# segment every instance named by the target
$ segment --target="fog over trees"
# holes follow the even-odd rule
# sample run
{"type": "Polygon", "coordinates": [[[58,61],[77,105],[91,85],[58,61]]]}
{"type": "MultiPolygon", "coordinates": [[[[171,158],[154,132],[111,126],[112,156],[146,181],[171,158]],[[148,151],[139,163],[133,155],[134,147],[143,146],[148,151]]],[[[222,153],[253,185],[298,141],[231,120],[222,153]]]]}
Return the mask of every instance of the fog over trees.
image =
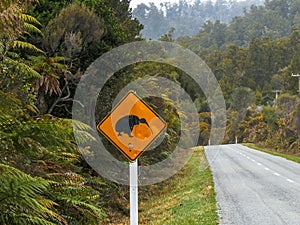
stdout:
{"type": "Polygon", "coordinates": [[[216,2],[196,0],[192,3],[186,0],[180,0],[179,3],[170,3],[167,1],[161,4],[157,7],[154,3],[146,4],[143,3],[138,5],[133,11],[133,16],[137,18],[144,26],[142,33],[143,37],[147,38],[156,39],[169,31],[171,27],[175,28],[174,35],[175,37],[180,36],[187,35],[191,36],[197,33],[202,25],[208,21],[214,22],[218,20],[223,23],[229,24],[234,17],[242,15],[253,5],[263,5],[264,1],[262,0],[236,1],[238,0],[216,0],[216,2]]]}

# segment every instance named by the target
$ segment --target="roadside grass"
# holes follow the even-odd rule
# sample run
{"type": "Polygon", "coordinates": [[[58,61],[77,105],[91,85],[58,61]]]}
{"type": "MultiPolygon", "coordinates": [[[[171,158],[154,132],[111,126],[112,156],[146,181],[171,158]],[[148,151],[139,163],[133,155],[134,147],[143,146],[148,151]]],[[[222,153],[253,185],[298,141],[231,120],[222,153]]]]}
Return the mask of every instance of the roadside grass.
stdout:
{"type": "Polygon", "coordinates": [[[247,146],[247,147],[255,149],[263,152],[268,153],[273,155],[282,157],[295,162],[300,163],[300,157],[298,156],[291,155],[277,152],[273,151],[257,145],[252,143],[244,143],[241,145],[247,146]]]}
{"type": "Polygon", "coordinates": [[[207,225],[214,225],[218,224],[219,218],[217,212],[214,187],[212,175],[210,168],[200,165],[200,160],[204,155],[204,147],[196,147],[192,157],[185,167],[170,179],[157,185],[152,185],[150,188],[142,187],[142,193],[145,193],[145,197],[140,195],[139,212],[139,224],[146,225],[159,225],[161,224],[166,225],[170,224],[183,225],[192,225],[196,224],[207,225]]]}

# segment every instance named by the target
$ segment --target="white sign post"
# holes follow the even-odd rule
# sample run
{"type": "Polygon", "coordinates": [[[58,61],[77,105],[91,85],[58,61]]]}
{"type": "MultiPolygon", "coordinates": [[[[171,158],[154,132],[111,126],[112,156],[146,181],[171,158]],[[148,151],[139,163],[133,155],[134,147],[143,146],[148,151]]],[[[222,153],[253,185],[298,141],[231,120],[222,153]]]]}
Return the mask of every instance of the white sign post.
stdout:
{"type": "Polygon", "coordinates": [[[300,93],[300,74],[293,74],[290,76],[297,77],[298,77],[299,85],[299,90],[298,88],[299,95],[300,93]]]}
{"type": "Polygon", "coordinates": [[[129,91],[128,93],[106,117],[97,125],[97,129],[123,153],[130,161],[129,173],[130,177],[129,179],[130,191],[130,225],[138,225],[138,158],[142,153],[157,137],[163,133],[167,126],[165,121],[133,91],[129,91]],[[136,126],[140,129],[133,131],[136,126]],[[155,123],[150,123],[150,121],[155,121],[155,123]],[[131,112],[128,114],[125,112],[131,112]]]}
{"type": "Polygon", "coordinates": [[[138,225],[138,164],[136,159],[135,161],[130,163],[130,225],[138,225]]]}

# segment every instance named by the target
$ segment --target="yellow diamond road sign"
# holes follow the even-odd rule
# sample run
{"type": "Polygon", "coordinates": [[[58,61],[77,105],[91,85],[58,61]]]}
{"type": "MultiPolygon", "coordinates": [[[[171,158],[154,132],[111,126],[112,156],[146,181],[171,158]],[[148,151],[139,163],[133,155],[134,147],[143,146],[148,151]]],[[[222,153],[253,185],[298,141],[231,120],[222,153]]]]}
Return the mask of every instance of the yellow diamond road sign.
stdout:
{"type": "Polygon", "coordinates": [[[104,119],[98,124],[97,129],[105,136],[131,161],[135,161],[150,144],[165,130],[166,126],[165,121],[138,96],[134,92],[130,91],[104,119]]]}

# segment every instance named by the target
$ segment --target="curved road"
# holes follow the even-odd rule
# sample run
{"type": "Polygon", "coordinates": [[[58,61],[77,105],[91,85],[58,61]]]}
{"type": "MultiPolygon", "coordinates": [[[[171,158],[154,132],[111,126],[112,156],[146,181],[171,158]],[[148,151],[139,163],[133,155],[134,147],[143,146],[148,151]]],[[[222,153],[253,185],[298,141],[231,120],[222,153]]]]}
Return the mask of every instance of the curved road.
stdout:
{"type": "Polygon", "coordinates": [[[211,146],[205,147],[205,152],[213,173],[218,204],[220,209],[220,225],[300,225],[300,164],[275,156],[255,150],[249,148],[241,145],[223,145],[221,146],[211,146]]]}

